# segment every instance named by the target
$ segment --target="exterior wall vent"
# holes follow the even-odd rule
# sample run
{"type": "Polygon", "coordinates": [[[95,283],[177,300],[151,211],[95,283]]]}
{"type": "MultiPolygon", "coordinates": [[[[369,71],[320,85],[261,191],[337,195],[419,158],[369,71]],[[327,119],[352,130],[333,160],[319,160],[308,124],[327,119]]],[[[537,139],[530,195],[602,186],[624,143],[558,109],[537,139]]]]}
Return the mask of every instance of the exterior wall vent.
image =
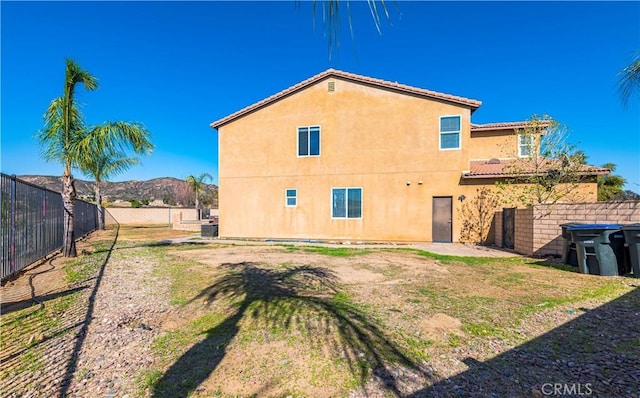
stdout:
{"type": "Polygon", "coordinates": [[[335,82],[333,81],[329,81],[328,84],[328,92],[334,92],[335,90],[335,82]]]}

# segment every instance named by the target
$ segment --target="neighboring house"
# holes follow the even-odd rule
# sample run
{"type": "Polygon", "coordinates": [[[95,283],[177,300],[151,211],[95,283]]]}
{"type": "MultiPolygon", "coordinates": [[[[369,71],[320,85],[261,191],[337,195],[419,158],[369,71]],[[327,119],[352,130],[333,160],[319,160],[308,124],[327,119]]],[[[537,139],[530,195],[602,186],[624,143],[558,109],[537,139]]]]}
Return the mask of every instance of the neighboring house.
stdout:
{"type": "MultiPolygon", "coordinates": [[[[560,186],[555,190],[562,193],[551,197],[560,197],[559,202],[597,202],[597,175],[609,174],[610,170],[588,165],[572,164],[563,168],[559,161],[543,158],[532,141],[530,121],[516,122],[490,123],[484,124],[471,124],[470,132],[471,142],[471,154],[468,169],[462,172],[462,184],[485,185],[494,185],[498,181],[519,176],[526,181],[531,175],[552,171],[564,170],[569,173],[571,182],[560,186]],[[530,133],[524,134],[517,134],[528,129],[530,133]]],[[[543,135],[546,129],[551,123],[543,120],[536,122],[543,135]]]]}
{"type": "MultiPolygon", "coordinates": [[[[479,186],[493,186],[508,160],[500,158],[500,145],[512,146],[517,151],[518,139],[514,131],[525,123],[471,124],[471,114],[481,105],[479,101],[330,69],[259,102],[212,123],[219,133],[219,232],[221,237],[371,241],[424,241],[445,242],[458,241],[460,233],[459,199],[474,197],[479,186]]],[[[594,179],[583,188],[592,200],[596,200],[596,185],[594,179]]]]}

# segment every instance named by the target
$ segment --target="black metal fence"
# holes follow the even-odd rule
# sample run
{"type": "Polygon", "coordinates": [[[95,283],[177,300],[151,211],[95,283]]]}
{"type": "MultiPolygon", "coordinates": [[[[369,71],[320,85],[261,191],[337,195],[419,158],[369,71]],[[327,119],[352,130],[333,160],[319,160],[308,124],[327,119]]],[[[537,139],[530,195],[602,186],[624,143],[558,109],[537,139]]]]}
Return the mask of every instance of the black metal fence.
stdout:
{"type": "MultiPolygon", "coordinates": [[[[32,263],[61,248],[63,244],[63,218],[64,212],[61,194],[26,182],[11,176],[1,174],[0,191],[1,212],[0,231],[0,242],[2,258],[1,280],[18,272],[32,263]]],[[[75,237],[79,238],[91,232],[97,228],[97,212],[96,205],[76,199],[74,205],[74,225],[75,237]]]]}

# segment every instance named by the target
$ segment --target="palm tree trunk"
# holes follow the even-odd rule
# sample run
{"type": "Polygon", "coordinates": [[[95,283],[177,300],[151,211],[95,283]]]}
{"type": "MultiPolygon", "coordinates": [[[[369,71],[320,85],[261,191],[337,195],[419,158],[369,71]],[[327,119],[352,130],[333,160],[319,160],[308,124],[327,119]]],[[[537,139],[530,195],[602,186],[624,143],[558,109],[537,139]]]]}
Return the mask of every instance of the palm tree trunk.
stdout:
{"type": "Polygon", "coordinates": [[[199,203],[199,193],[197,187],[195,191],[196,195],[195,201],[196,219],[199,220],[200,220],[199,203]]]}
{"type": "Polygon", "coordinates": [[[104,209],[101,204],[102,201],[101,194],[98,181],[97,183],[96,181],[94,188],[95,192],[95,197],[97,209],[98,221],[98,228],[99,230],[103,230],[105,229],[104,218],[104,209]]]}
{"type": "Polygon", "coordinates": [[[63,257],[75,257],[77,256],[74,233],[74,200],[76,196],[76,192],[73,177],[66,169],[62,177],[63,183],[62,195],[64,211],[64,215],[63,219],[64,225],[63,252],[63,257]]]}

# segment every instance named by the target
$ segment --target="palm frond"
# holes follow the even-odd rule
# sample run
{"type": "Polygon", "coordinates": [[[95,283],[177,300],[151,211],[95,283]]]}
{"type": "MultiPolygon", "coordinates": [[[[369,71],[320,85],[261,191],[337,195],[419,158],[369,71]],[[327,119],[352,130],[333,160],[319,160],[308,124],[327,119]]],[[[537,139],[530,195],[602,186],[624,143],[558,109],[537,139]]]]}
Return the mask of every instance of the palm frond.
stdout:
{"type": "MultiPolygon", "coordinates": [[[[354,28],[352,22],[350,0],[322,0],[322,21],[325,28],[325,33],[328,43],[329,58],[331,58],[332,53],[339,45],[339,37],[341,22],[341,17],[340,6],[343,2],[345,5],[351,40],[354,41],[354,28]]],[[[391,16],[387,4],[387,0],[367,0],[367,4],[376,29],[379,34],[382,34],[381,14],[383,14],[387,21],[391,22],[391,16]]],[[[312,2],[313,27],[315,30],[315,23],[317,11],[317,1],[312,2]]]]}
{"type": "Polygon", "coordinates": [[[636,53],[632,62],[618,73],[619,79],[618,86],[623,104],[626,108],[634,94],[640,94],[640,51],[636,53]]]}
{"type": "Polygon", "coordinates": [[[120,174],[124,172],[134,166],[140,164],[140,159],[133,157],[124,157],[126,158],[115,159],[111,159],[111,163],[106,163],[104,167],[104,172],[103,179],[108,179],[120,174]]]}
{"type": "Polygon", "coordinates": [[[201,189],[206,180],[212,181],[214,179],[213,178],[210,174],[205,172],[196,177],[197,176],[191,175],[187,176],[186,179],[187,184],[196,192],[199,192],[201,189]]]}
{"type": "Polygon", "coordinates": [[[87,71],[80,67],[77,63],[70,59],[66,59],[66,83],[69,87],[69,85],[74,86],[79,83],[82,83],[86,91],[91,91],[95,90],[99,87],[98,79],[87,71]]]}
{"type": "MultiPolygon", "coordinates": [[[[380,17],[375,0],[367,0],[367,3],[373,20],[375,25],[376,29],[380,35],[382,34],[381,29],[380,21],[380,17]]],[[[384,1],[381,2],[384,4],[384,1]]],[[[386,12],[386,8],[385,6],[385,10],[386,12]]]]}
{"type": "Polygon", "coordinates": [[[148,154],[152,152],[154,147],[150,140],[151,136],[148,130],[138,123],[118,122],[107,122],[101,125],[92,127],[82,139],[77,141],[74,150],[79,153],[97,153],[100,148],[108,152],[125,152],[131,148],[136,154],[148,154]]]}
{"type": "MultiPolygon", "coordinates": [[[[71,153],[70,148],[72,144],[82,133],[84,126],[81,113],[76,106],[69,107],[69,121],[65,123],[64,113],[65,99],[62,97],[57,97],[52,100],[49,105],[43,116],[44,124],[44,128],[38,132],[36,136],[43,148],[42,157],[48,161],[57,161],[64,164],[71,153]]],[[[72,164],[75,163],[75,159],[70,159],[72,164]]]]}
{"type": "Polygon", "coordinates": [[[84,157],[80,164],[80,168],[83,172],[92,176],[97,183],[104,181],[124,172],[133,166],[139,164],[139,158],[127,157],[124,152],[112,152],[103,150],[84,157]]]}

